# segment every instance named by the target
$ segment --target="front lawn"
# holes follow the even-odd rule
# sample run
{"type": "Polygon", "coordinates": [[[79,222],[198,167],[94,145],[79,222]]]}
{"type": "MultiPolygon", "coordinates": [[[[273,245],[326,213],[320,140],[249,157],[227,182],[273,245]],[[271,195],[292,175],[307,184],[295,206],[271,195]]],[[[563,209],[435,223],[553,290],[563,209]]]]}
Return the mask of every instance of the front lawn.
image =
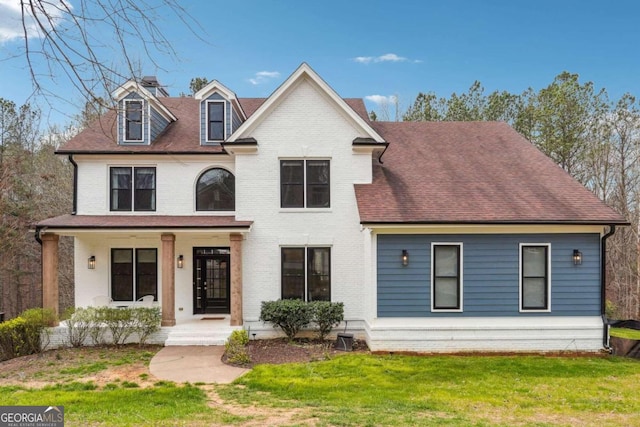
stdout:
{"type": "Polygon", "coordinates": [[[156,379],[148,371],[148,362],[156,348],[88,348],[59,350],[0,363],[0,405],[64,405],[66,426],[174,425],[191,426],[214,425],[253,426],[259,425],[414,426],[448,425],[453,426],[527,426],[564,425],[599,426],[640,425],[640,361],[616,357],[472,356],[380,356],[347,353],[327,361],[278,365],[260,365],[232,385],[178,385],[156,379]]]}
{"type": "Polygon", "coordinates": [[[505,425],[640,425],[640,397],[637,386],[640,382],[640,363],[634,360],[612,357],[579,357],[575,358],[532,356],[431,356],[427,357],[348,355],[330,361],[292,365],[261,365],[237,381],[246,388],[229,387],[222,394],[248,403],[257,401],[267,405],[289,405],[315,408],[315,415],[330,425],[404,425],[408,426],[423,425],[505,425]]]}

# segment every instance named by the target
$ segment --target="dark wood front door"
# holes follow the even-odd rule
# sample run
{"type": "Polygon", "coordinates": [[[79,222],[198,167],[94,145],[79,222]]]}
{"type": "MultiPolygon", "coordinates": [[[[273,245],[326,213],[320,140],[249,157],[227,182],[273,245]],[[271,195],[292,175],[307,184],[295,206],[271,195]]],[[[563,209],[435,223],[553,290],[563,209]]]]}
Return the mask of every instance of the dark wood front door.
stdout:
{"type": "Polygon", "coordinates": [[[194,314],[200,314],[213,313],[226,314],[230,313],[230,254],[229,248],[194,248],[194,269],[193,274],[194,314]]]}

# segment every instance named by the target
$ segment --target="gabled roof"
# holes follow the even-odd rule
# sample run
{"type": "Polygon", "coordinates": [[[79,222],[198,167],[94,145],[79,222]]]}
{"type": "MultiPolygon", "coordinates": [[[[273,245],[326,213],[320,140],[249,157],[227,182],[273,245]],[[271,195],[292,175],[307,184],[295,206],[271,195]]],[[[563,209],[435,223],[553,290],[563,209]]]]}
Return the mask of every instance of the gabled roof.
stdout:
{"type": "Polygon", "coordinates": [[[177,120],[176,116],[160,102],[161,101],[140,84],[133,80],[129,80],[112,92],[113,98],[119,101],[124,98],[127,94],[135,92],[139,94],[142,98],[146,100],[162,115],[170,122],[177,120]]]}
{"type": "Polygon", "coordinates": [[[462,223],[529,224],[627,224],[623,217],[607,206],[507,124],[496,122],[371,122],[372,127],[390,143],[382,164],[373,164],[373,184],[356,184],[355,189],[361,223],[395,224],[399,223],[430,224],[462,223]]]}
{"type": "MultiPolygon", "coordinates": [[[[111,111],[92,123],[89,127],[70,140],[57,150],[57,154],[203,154],[225,154],[224,148],[218,145],[200,145],[200,120],[199,109],[200,101],[190,97],[161,97],[160,102],[174,113],[177,118],[175,122],[169,124],[165,130],[150,145],[118,145],[116,135],[116,111],[111,111]]],[[[239,98],[238,101],[248,116],[252,114],[267,100],[264,98],[239,98]]],[[[345,101],[363,120],[367,118],[366,108],[362,99],[345,99],[345,101]]]]}
{"type": "Polygon", "coordinates": [[[204,100],[212,94],[217,92],[225,98],[233,103],[237,110],[241,115],[243,120],[246,120],[247,115],[242,108],[241,104],[239,104],[238,99],[235,93],[229,89],[217,80],[213,80],[197,92],[195,93],[193,97],[198,100],[204,100]]]}
{"type": "Polygon", "coordinates": [[[354,111],[308,64],[302,63],[287,79],[283,84],[279,86],[235,132],[228,138],[227,142],[233,142],[237,139],[252,137],[251,133],[255,128],[295,87],[297,83],[305,78],[326,94],[343,113],[368,137],[382,144],[386,141],[370,126],[369,121],[363,118],[354,111]]]}

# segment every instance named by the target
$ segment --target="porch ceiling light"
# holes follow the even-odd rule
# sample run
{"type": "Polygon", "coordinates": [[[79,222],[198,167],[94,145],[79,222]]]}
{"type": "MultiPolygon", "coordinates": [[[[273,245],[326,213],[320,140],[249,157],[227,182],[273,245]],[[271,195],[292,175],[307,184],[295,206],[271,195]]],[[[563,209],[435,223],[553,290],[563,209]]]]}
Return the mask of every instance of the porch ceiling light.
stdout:
{"type": "Polygon", "coordinates": [[[578,249],[574,249],[573,252],[573,261],[574,265],[581,265],[582,263],[582,254],[578,249]]]}
{"type": "Polygon", "coordinates": [[[401,258],[403,267],[404,266],[408,266],[409,262],[409,254],[407,250],[403,248],[402,252],[402,256],[401,258]]]}
{"type": "Polygon", "coordinates": [[[183,255],[179,255],[177,259],[177,267],[181,269],[183,268],[184,264],[184,259],[183,255]]]}
{"type": "Polygon", "coordinates": [[[96,257],[93,255],[91,255],[88,259],[88,269],[95,269],[96,265],[96,257]]]}

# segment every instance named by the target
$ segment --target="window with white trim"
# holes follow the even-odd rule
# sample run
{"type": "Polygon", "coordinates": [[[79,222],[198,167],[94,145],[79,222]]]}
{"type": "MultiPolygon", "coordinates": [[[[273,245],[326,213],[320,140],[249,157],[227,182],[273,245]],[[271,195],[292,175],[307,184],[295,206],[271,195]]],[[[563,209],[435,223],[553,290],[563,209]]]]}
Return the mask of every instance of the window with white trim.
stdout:
{"type": "Polygon", "coordinates": [[[431,252],[431,276],[432,290],[431,295],[432,307],[432,311],[462,311],[462,293],[463,289],[462,260],[462,243],[432,243],[431,252]]]}
{"type": "Polygon", "coordinates": [[[292,160],[280,160],[281,204],[281,208],[330,208],[330,160],[292,160]]]}
{"type": "Polygon", "coordinates": [[[124,100],[124,142],[143,142],[143,127],[144,123],[143,104],[143,100],[124,100]]]}
{"type": "Polygon", "coordinates": [[[225,119],[226,101],[207,101],[206,105],[207,111],[207,117],[206,121],[207,125],[207,141],[225,141],[225,119]]]}
{"type": "Polygon", "coordinates": [[[115,301],[131,302],[136,301],[146,295],[152,295],[157,302],[157,248],[113,248],[111,251],[111,298],[115,301]]]}
{"type": "Polygon", "coordinates": [[[282,247],[281,252],[281,271],[282,299],[301,299],[305,301],[313,301],[317,300],[326,301],[331,301],[331,252],[329,247],[282,247]]]}
{"type": "Polygon", "coordinates": [[[520,244],[520,311],[549,311],[550,307],[550,244],[520,244]]]}

